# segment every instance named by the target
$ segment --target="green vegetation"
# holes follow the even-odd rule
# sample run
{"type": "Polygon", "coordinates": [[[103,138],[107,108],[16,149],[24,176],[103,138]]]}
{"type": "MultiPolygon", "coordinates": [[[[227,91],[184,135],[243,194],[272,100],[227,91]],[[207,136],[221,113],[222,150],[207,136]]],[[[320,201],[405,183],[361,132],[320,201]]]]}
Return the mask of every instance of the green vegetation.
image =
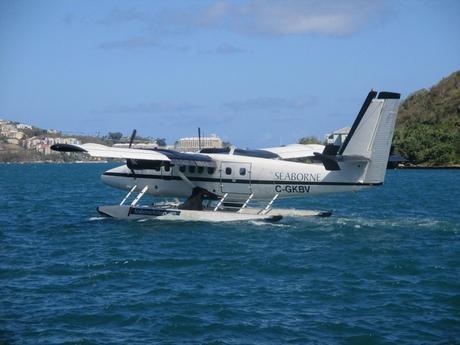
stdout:
{"type": "Polygon", "coordinates": [[[158,145],[162,147],[166,147],[167,143],[166,144],[166,139],[164,138],[156,138],[155,140],[158,145]]]}
{"type": "Polygon", "coordinates": [[[117,142],[121,140],[123,136],[124,135],[120,132],[109,132],[108,135],[108,139],[113,140],[111,141],[117,142]]]}
{"type": "Polygon", "coordinates": [[[24,129],[22,130],[26,137],[30,138],[36,136],[42,136],[50,134],[47,131],[47,130],[35,127],[32,127],[32,129],[24,129]]]}
{"type": "Polygon", "coordinates": [[[20,147],[17,145],[8,144],[0,146],[0,163],[17,162],[72,162],[77,161],[82,159],[76,153],[56,153],[52,155],[46,155],[43,153],[32,150],[28,150],[20,147]]]}
{"type": "Polygon", "coordinates": [[[301,138],[298,141],[299,144],[322,144],[320,140],[317,137],[313,136],[309,136],[301,138]]]}
{"type": "Polygon", "coordinates": [[[441,81],[429,90],[424,89],[416,92],[408,97],[400,106],[394,139],[395,150],[415,164],[429,166],[447,166],[460,165],[460,70],[441,81]]]}

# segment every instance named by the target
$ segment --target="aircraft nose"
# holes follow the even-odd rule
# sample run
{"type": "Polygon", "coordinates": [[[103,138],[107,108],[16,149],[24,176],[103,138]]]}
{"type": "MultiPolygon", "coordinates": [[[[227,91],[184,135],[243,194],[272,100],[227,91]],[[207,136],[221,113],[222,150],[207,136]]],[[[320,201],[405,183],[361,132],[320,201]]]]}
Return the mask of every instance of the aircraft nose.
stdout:
{"type": "Polygon", "coordinates": [[[130,187],[132,179],[129,176],[130,172],[126,165],[124,165],[106,171],[101,175],[101,179],[103,183],[116,188],[124,189],[128,188],[132,188],[132,186],[130,187]]]}

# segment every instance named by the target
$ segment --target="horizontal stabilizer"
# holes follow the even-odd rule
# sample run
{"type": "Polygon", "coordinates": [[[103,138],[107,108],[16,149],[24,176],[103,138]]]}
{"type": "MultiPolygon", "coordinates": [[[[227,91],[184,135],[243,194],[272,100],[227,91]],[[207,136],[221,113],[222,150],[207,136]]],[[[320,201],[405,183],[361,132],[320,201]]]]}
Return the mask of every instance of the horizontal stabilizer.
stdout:
{"type": "Polygon", "coordinates": [[[323,153],[314,152],[314,156],[322,162],[326,170],[331,171],[335,171],[340,170],[340,167],[337,161],[337,157],[336,156],[332,156],[321,154],[323,153]]]}
{"type": "Polygon", "coordinates": [[[285,146],[266,148],[262,149],[265,151],[269,151],[277,155],[282,159],[296,159],[314,157],[314,152],[323,151],[325,145],[315,144],[291,144],[285,146]]]}
{"type": "Polygon", "coordinates": [[[320,160],[323,164],[326,170],[330,171],[334,171],[341,170],[338,162],[361,162],[366,164],[370,161],[367,157],[355,155],[351,156],[329,155],[322,153],[315,152],[314,154],[316,159],[320,160]]]}

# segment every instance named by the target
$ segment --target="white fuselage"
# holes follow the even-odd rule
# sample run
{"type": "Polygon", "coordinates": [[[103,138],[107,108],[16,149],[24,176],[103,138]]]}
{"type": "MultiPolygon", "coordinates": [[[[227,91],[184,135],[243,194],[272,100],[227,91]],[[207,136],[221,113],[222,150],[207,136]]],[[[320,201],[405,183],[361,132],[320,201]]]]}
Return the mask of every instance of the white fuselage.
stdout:
{"type": "Polygon", "coordinates": [[[298,197],[324,193],[354,191],[377,184],[364,183],[363,179],[366,169],[366,164],[355,162],[342,163],[344,169],[337,171],[327,171],[322,164],[308,164],[275,159],[260,158],[228,154],[208,154],[216,164],[215,168],[192,166],[180,166],[162,167],[157,170],[151,169],[135,170],[134,173],[125,165],[109,170],[102,175],[102,181],[110,186],[129,191],[135,184],[139,190],[146,186],[149,187],[147,193],[157,196],[172,197],[186,197],[190,196],[194,187],[201,187],[219,196],[228,195],[226,201],[244,201],[253,193],[253,200],[271,200],[277,193],[279,198],[298,197]]]}

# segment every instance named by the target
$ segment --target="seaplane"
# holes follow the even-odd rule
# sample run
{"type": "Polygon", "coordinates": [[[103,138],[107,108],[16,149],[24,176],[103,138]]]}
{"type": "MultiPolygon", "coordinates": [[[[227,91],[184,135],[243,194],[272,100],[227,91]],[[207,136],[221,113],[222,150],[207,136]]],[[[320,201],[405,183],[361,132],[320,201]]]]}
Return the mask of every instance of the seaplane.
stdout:
{"type": "Polygon", "coordinates": [[[101,177],[103,183],[128,192],[118,205],[97,206],[98,212],[106,216],[122,219],[144,219],[189,220],[215,222],[259,220],[275,222],[285,217],[296,217],[331,216],[331,211],[306,210],[275,208],[274,203],[279,199],[307,197],[317,194],[357,191],[383,185],[400,99],[400,94],[392,92],[379,92],[372,90],[367,96],[356,117],[348,135],[341,145],[305,145],[297,144],[254,150],[247,150],[234,147],[220,148],[205,148],[196,153],[185,153],[164,149],[143,149],[132,147],[136,130],[131,137],[129,147],[112,147],[88,142],[82,145],[56,144],[50,148],[55,151],[81,153],[91,156],[126,160],[126,164],[104,172],[101,177]],[[162,198],[164,201],[141,205],[140,200],[146,194],[162,198]],[[173,197],[175,201],[166,200],[173,197]]]}

